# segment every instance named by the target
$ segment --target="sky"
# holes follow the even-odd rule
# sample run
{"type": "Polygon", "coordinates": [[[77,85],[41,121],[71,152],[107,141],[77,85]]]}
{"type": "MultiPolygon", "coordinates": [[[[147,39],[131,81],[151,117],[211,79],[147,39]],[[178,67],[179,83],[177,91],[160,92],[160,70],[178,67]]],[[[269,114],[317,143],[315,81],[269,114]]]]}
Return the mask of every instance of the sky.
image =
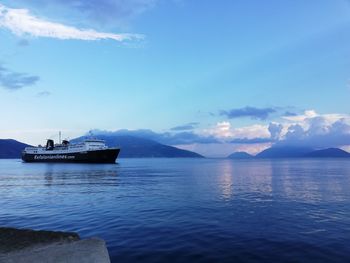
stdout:
{"type": "Polygon", "coordinates": [[[178,147],[195,151],[210,157],[222,157],[237,151],[246,151],[253,154],[273,145],[309,146],[314,148],[339,147],[350,151],[350,1],[346,0],[200,0],[29,0],[0,0],[0,138],[11,138],[33,145],[45,142],[46,138],[56,138],[59,130],[67,138],[75,138],[92,130],[96,133],[126,133],[145,137],[178,147]]]}

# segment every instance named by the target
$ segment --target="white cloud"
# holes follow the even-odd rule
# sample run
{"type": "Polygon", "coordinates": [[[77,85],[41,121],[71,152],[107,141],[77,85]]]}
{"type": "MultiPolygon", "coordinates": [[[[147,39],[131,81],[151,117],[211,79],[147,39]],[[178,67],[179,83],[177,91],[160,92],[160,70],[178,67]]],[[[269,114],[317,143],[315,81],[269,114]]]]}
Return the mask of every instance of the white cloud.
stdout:
{"type": "Polygon", "coordinates": [[[36,37],[44,37],[62,39],[92,40],[110,39],[121,42],[122,41],[142,39],[144,36],[137,34],[121,34],[98,32],[92,29],[82,29],[58,23],[48,21],[37,17],[33,15],[26,9],[12,9],[0,4],[0,27],[5,28],[17,35],[28,35],[36,37]]]}
{"type": "Polygon", "coordinates": [[[340,148],[350,153],[350,145],[345,145],[341,147],[340,148]]]}
{"type": "Polygon", "coordinates": [[[219,122],[217,123],[215,128],[214,129],[210,131],[211,134],[215,136],[221,138],[231,137],[232,136],[231,131],[231,124],[229,122],[223,121],[224,122],[219,122]]]}
{"type": "Polygon", "coordinates": [[[255,124],[250,126],[239,127],[235,128],[231,126],[230,122],[224,121],[223,122],[219,122],[213,127],[209,129],[203,130],[202,134],[214,136],[219,139],[226,140],[230,140],[236,138],[246,138],[250,139],[255,138],[269,138],[270,134],[268,130],[268,126],[266,125],[255,124]]]}
{"type": "Polygon", "coordinates": [[[350,145],[350,115],[344,114],[318,114],[314,111],[307,111],[302,115],[294,116],[298,118],[293,119],[294,123],[288,122],[281,123],[283,126],[280,139],[277,144],[302,145],[316,148],[339,147],[350,145]]]}
{"type": "Polygon", "coordinates": [[[277,123],[271,122],[268,127],[268,132],[269,130],[272,139],[277,140],[280,138],[281,133],[283,130],[283,125],[279,123],[277,123]]]}
{"type": "Polygon", "coordinates": [[[318,116],[318,114],[313,110],[307,110],[303,112],[305,113],[304,114],[293,116],[287,116],[281,117],[284,119],[290,121],[297,122],[301,122],[308,118],[312,118],[318,116]]]}
{"type": "MultiPolygon", "coordinates": [[[[51,10],[51,12],[57,10],[66,14],[76,15],[81,19],[85,18],[89,22],[93,21],[102,25],[115,26],[124,28],[128,28],[129,24],[132,20],[145,12],[153,9],[160,0],[87,0],[14,0],[10,0],[18,4],[26,5],[30,4],[33,8],[37,9],[51,10]]],[[[172,2],[176,2],[176,0],[169,0],[172,2]]]]}
{"type": "Polygon", "coordinates": [[[257,138],[269,138],[270,136],[270,134],[268,130],[268,125],[267,125],[253,124],[255,125],[246,126],[232,129],[232,137],[237,138],[246,138],[250,139],[257,138]]]}

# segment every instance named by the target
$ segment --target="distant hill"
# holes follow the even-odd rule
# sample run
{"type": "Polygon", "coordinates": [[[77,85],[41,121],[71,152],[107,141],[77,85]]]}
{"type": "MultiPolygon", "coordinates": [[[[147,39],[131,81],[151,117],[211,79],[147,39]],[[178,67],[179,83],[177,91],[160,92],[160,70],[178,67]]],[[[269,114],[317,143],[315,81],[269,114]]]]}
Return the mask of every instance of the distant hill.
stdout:
{"type": "Polygon", "coordinates": [[[327,158],[341,158],[350,157],[350,153],[347,152],[341,149],[335,148],[327,148],[329,149],[325,149],[313,151],[304,155],[306,157],[327,158]]]}
{"type": "Polygon", "coordinates": [[[235,152],[233,153],[226,158],[233,159],[251,159],[255,157],[245,152],[235,152]]]}
{"type": "Polygon", "coordinates": [[[306,147],[283,146],[282,146],[274,146],[272,147],[267,149],[263,151],[256,155],[256,158],[291,158],[304,157],[306,154],[314,151],[314,149],[306,147]]]}
{"type": "Polygon", "coordinates": [[[6,159],[17,158],[21,158],[21,153],[23,149],[29,145],[22,143],[12,139],[0,139],[0,159],[6,159]]]}
{"type": "MultiPolygon", "coordinates": [[[[203,158],[203,156],[193,152],[162,144],[155,141],[134,136],[124,135],[96,135],[93,137],[100,139],[105,140],[106,144],[111,147],[121,147],[120,157],[129,158],[157,157],[167,157],[171,158],[175,157],[198,158],[203,158]]],[[[82,136],[71,141],[75,142],[83,140],[87,138],[86,136],[82,136]]]]}

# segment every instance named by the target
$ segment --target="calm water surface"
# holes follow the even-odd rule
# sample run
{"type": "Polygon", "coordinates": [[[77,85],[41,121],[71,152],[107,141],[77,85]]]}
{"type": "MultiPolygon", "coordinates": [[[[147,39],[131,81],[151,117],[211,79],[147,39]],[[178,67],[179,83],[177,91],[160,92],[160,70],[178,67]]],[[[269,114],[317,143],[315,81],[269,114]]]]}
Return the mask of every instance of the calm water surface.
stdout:
{"type": "Polygon", "coordinates": [[[306,262],[350,262],[350,160],[320,159],[238,161],[207,159],[120,159],[117,165],[66,164],[27,164],[17,160],[0,160],[0,225],[5,226],[78,232],[83,237],[99,236],[105,239],[113,262],[306,262]]]}

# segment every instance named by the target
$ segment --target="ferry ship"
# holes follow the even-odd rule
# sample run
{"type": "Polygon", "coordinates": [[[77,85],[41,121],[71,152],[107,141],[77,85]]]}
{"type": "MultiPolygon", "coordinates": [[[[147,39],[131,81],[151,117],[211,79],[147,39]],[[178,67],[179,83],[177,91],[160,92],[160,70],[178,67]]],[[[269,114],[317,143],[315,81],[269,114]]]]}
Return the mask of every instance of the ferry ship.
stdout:
{"type": "Polygon", "coordinates": [[[120,151],[120,148],[110,148],[106,146],[105,141],[96,139],[87,139],[80,143],[71,143],[67,140],[63,140],[62,143],[55,144],[54,140],[48,139],[45,147],[39,145],[38,147],[26,147],[22,152],[22,160],[25,162],[60,162],[93,163],[115,163],[116,160],[120,151]]]}

